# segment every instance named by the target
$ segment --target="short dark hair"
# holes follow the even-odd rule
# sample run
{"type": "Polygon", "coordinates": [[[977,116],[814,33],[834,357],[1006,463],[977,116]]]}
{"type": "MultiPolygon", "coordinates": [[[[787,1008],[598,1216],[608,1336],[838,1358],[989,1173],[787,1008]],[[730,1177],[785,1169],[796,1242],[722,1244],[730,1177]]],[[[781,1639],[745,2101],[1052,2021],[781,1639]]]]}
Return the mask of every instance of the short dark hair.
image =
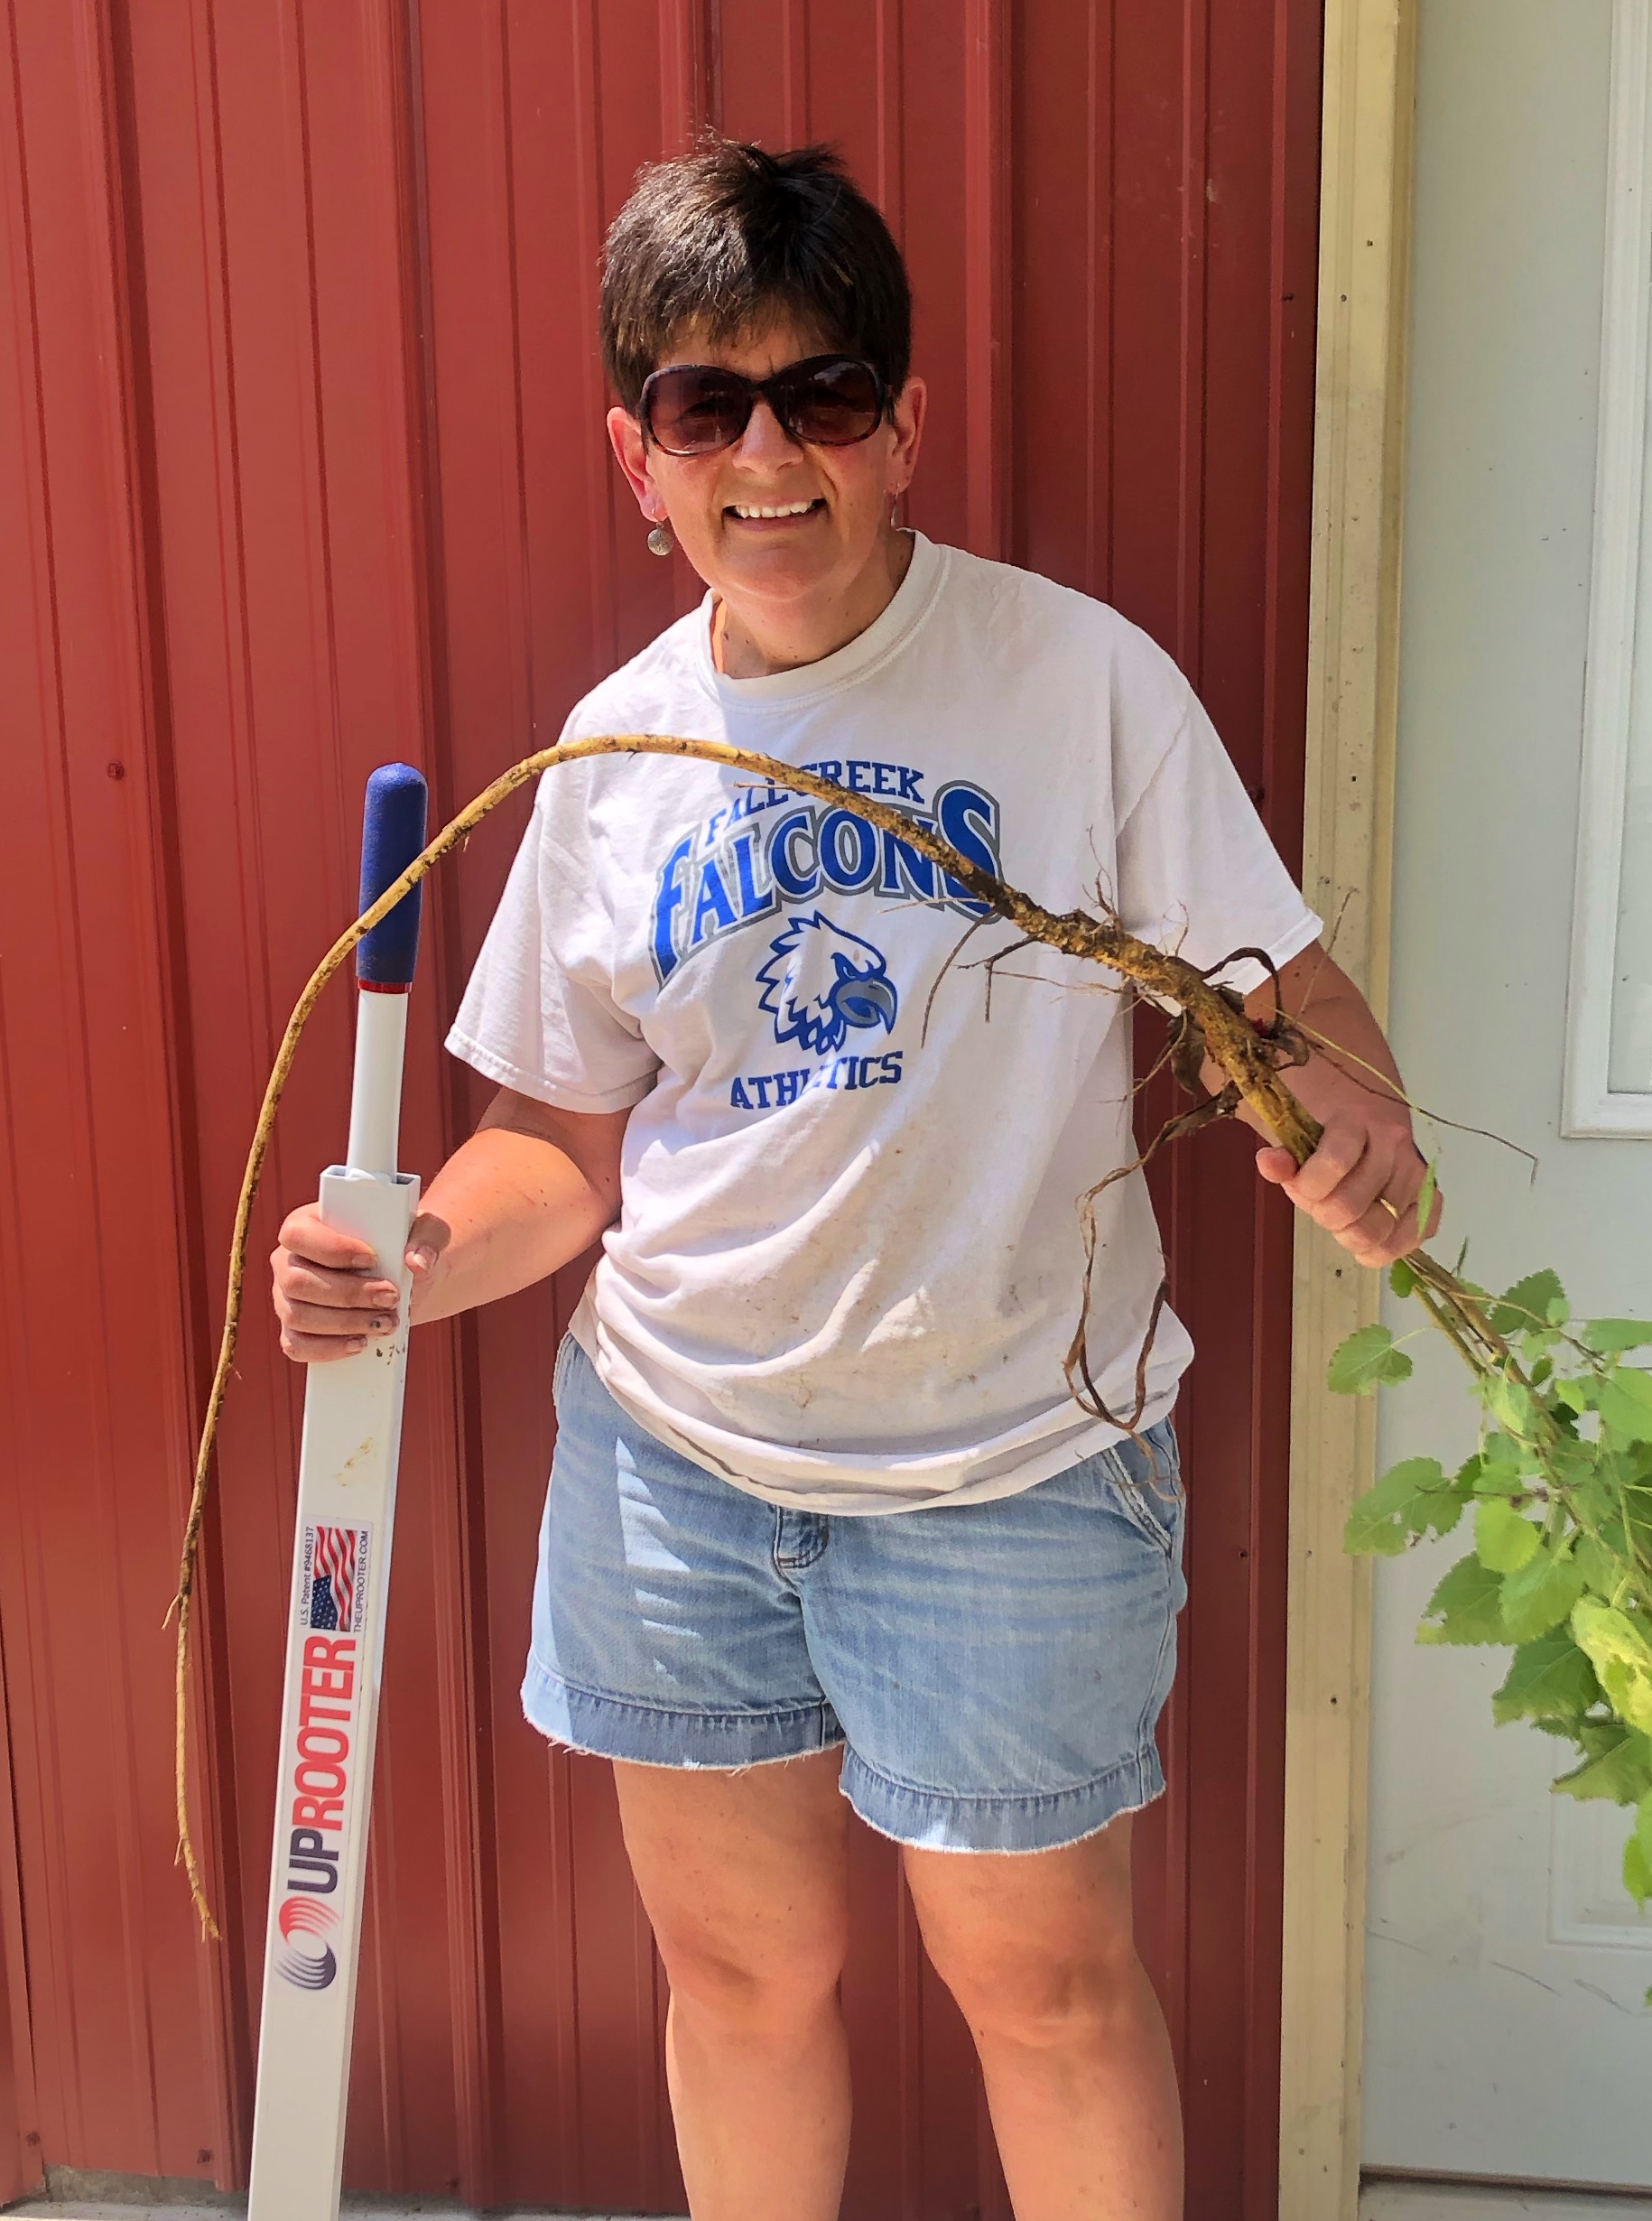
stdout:
{"type": "Polygon", "coordinates": [[[894,395],[905,386],[910,364],[911,295],[905,263],[881,214],[854,184],[836,151],[822,144],[773,154],[751,144],[714,137],[690,153],[645,166],[608,234],[600,300],[600,331],[606,370],[624,406],[635,412],[645,381],[681,330],[692,324],[719,344],[739,338],[780,311],[817,330],[829,346],[870,361],[894,395]]]}

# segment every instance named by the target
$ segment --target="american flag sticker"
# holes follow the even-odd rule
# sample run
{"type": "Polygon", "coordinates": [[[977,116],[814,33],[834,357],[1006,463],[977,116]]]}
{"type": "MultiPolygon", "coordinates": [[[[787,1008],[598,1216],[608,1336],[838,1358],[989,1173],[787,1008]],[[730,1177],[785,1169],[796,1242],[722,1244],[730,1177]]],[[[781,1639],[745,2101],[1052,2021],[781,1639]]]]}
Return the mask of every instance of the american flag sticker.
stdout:
{"type": "Polygon", "coordinates": [[[368,1566],[369,1529],[345,1526],[308,1524],[304,1528],[300,1621],[304,1628],[348,1634],[360,1633],[364,1622],[368,1566]]]}

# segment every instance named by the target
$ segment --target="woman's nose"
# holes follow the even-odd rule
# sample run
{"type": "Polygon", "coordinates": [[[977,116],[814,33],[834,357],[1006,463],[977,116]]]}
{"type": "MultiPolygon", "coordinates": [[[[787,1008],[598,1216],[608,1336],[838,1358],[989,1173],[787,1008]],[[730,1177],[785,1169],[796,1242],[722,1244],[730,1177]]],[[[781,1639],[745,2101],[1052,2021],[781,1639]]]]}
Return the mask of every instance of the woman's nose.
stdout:
{"type": "Polygon", "coordinates": [[[800,444],[787,433],[767,401],[759,396],[755,401],[751,415],[738,445],[737,451],[741,460],[757,464],[766,464],[796,458],[800,444]]]}

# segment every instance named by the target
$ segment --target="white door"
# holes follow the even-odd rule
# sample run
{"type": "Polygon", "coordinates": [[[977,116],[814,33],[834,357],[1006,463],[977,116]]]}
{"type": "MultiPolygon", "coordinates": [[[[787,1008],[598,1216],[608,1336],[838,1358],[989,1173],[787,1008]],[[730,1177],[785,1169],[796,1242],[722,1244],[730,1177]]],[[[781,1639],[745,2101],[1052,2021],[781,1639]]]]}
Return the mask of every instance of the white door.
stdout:
{"type": "MultiPolygon", "coordinates": [[[[1646,1116],[1629,1102],[1619,1138],[1576,1138],[1584,1073],[1563,1114],[1592,593],[1608,217],[1615,194],[1652,201],[1652,173],[1626,180],[1637,97],[1645,99],[1648,0],[1421,0],[1418,149],[1397,826],[1392,1032],[1414,1094],[1452,1118],[1496,1129],[1539,1154],[1539,1174],[1488,1142],[1443,1135],[1448,1253],[1468,1234],[1471,1273],[1495,1287],[1552,1264],[1580,1314],[1652,1316],[1652,1071],[1633,1071],[1652,1003],[1651,852],[1644,785],[1638,832],[1597,821],[1585,841],[1585,894],[1623,868],[1621,893],[1571,995],[1574,1059],[1584,999],[1610,1036],[1612,1088],[1647,1090],[1646,1116]],[[1608,172],[1613,100],[1620,104],[1616,181],[1608,172]]],[[[1638,1915],[1618,1878],[1628,1814],[1551,1797],[1546,1784],[1570,1750],[1527,1726],[1493,1727],[1489,1705],[1508,1653],[1415,1647],[1415,1626],[1433,1584],[1467,1545],[1461,1534],[1377,1569],[1363,2155],[1370,2170],[1652,2188],[1652,1918],[1638,1915]]],[[[1384,1464],[1414,1454],[1467,1454],[1474,1424],[1454,1354],[1419,1336],[1417,1379],[1388,1397],[1381,1425],[1384,1464]]],[[[1652,692],[1641,655],[1634,730],[1652,732],[1652,692]]],[[[1629,781],[1652,776],[1652,746],[1624,740],[1629,781]]],[[[1652,557],[1639,585],[1643,635],[1651,643],[1652,557]]],[[[1410,1329],[1415,1308],[1390,1304],[1389,1323],[1410,1329]]],[[[1628,286],[1644,307],[1652,262],[1628,286]]]]}

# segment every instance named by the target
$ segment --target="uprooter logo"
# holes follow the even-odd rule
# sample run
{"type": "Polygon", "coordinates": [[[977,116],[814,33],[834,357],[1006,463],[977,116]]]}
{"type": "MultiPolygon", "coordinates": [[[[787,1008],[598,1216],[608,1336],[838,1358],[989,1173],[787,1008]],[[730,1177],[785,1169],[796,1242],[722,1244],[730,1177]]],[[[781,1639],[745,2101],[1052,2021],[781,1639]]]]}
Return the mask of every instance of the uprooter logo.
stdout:
{"type": "Polygon", "coordinates": [[[301,1989],[318,1991],[331,1985],[338,1970],[338,1959],[324,1937],[337,1923],[338,1914],[331,1909],[306,1897],[290,1897],[282,1903],[277,1920],[284,1948],[277,1953],[276,1966],[283,1977],[301,1989]]]}

